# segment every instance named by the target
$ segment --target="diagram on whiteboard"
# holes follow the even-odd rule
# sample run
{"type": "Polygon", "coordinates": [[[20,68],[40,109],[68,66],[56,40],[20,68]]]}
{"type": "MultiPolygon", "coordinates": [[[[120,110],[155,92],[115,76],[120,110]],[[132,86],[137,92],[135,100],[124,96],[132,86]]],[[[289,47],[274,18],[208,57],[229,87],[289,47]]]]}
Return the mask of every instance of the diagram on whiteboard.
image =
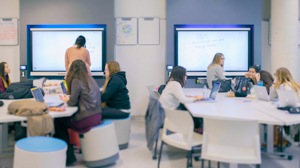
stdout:
{"type": "Polygon", "coordinates": [[[117,18],[116,21],[116,44],[119,45],[132,45],[137,44],[137,19],[135,18],[117,18]]]}

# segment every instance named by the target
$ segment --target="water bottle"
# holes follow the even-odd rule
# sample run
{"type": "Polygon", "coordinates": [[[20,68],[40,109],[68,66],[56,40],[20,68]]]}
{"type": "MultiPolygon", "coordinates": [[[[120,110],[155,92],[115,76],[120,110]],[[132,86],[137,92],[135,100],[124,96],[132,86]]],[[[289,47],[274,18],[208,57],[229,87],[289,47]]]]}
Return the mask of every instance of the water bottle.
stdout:
{"type": "Polygon", "coordinates": [[[256,95],[255,91],[254,86],[250,89],[251,94],[251,98],[254,99],[256,99],[256,95]]]}
{"type": "Polygon", "coordinates": [[[203,90],[203,95],[206,99],[207,97],[207,89],[206,85],[204,85],[203,90]]]}

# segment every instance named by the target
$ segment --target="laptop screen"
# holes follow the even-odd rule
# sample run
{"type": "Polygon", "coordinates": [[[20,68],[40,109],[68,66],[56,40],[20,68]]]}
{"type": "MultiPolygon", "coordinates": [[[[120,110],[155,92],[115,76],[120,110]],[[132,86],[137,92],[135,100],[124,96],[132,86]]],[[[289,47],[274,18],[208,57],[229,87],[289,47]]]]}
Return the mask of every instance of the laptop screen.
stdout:
{"type": "Polygon", "coordinates": [[[215,100],[217,94],[219,90],[220,84],[220,83],[215,82],[211,91],[210,98],[214,100],[215,100]]]}
{"type": "Polygon", "coordinates": [[[44,102],[44,99],[42,94],[40,88],[33,88],[32,91],[32,93],[36,101],[43,102],[44,102]]]}

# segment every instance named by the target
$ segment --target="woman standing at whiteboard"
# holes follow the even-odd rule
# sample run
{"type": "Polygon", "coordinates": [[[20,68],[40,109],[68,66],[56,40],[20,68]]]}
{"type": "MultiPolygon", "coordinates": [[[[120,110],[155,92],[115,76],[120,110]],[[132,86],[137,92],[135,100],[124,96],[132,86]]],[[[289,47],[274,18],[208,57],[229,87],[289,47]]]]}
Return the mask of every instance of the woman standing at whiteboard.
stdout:
{"type": "Polygon", "coordinates": [[[212,81],[215,80],[221,79],[225,79],[225,77],[223,73],[224,71],[223,67],[225,58],[224,59],[224,55],[221,53],[216,53],[211,64],[208,66],[207,75],[207,82],[210,89],[212,88],[212,81]]]}
{"type": "Polygon", "coordinates": [[[90,76],[92,75],[90,69],[91,64],[90,59],[90,55],[88,50],[86,48],[85,50],[85,45],[86,41],[85,37],[80,35],[76,40],[75,45],[67,49],[66,53],[65,54],[65,60],[66,76],[67,74],[69,69],[73,61],[78,60],[82,60],[86,65],[88,72],[88,73],[90,76]]]}

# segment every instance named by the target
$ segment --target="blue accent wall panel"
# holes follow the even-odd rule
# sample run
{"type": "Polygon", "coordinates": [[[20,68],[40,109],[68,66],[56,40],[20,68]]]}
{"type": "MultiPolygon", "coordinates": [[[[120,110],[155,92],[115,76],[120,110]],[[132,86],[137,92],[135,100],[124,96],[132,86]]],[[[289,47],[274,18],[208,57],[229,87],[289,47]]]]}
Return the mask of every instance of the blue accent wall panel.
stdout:
{"type": "MultiPolygon", "coordinates": [[[[175,42],[174,35],[175,37],[174,25],[200,25],[205,24],[212,25],[216,24],[227,25],[253,25],[254,32],[253,41],[253,46],[254,64],[261,64],[261,25],[262,15],[261,17],[262,4],[261,0],[167,0],[167,15],[166,19],[167,27],[166,31],[167,35],[167,52],[166,65],[174,65],[175,61],[175,42]]],[[[197,87],[194,79],[188,79],[186,87],[197,87]]]]}

